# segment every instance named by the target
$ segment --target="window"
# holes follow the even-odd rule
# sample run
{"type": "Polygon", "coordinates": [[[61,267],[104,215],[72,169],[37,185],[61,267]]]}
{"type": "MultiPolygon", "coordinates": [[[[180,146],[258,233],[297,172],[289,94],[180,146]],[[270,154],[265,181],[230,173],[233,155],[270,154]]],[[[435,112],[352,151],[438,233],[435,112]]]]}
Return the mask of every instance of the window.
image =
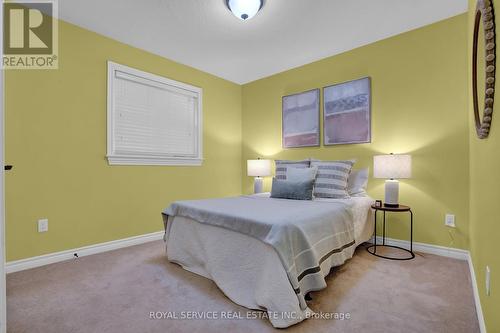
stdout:
{"type": "Polygon", "coordinates": [[[189,165],[198,166],[202,164],[202,89],[108,61],[108,104],[107,108],[108,132],[107,157],[110,165],[189,165]]]}

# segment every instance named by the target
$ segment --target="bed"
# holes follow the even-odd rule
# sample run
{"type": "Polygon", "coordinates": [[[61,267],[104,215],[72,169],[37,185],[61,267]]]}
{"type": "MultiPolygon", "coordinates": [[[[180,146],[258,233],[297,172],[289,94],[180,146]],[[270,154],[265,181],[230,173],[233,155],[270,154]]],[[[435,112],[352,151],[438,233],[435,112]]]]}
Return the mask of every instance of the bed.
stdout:
{"type": "Polygon", "coordinates": [[[364,195],[343,199],[334,199],[318,198],[308,202],[299,202],[292,200],[270,198],[268,193],[238,197],[233,201],[225,199],[204,200],[187,202],[185,210],[180,206],[170,206],[164,213],[166,250],[169,261],[179,264],[186,270],[213,280],[226,296],[236,303],[246,308],[266,311],[271,324],[277,328],[284,328],[295,324],[309,317],[312,312],[303,298],[308,292],[322,289],[326,287],[325,277],[332,267],[341,265],[352,256],[356,247],[371,238],[373,231],[373,213],[370,208],[374,200],[368,196],[364,195]],[[310,260],[289,262],[279,245],[268,239],[272,229],[266,229],[267,237],[259,234],[262,230],[236,230],[246,228],[248,221],[236,227],[230,224],[248,215],[260,221],[266,220],[270,210],[276,211],[278,216],[294,216],[303,215],[306,223],[294,227],[300,232],[304,231],[312,242],[304,249],[296,245],[296,234],[288,233],[284,240],[292,242],[284,245],[294,248],[292,258],[298,258],[310,251],[317,261],[317,265],[311,265],[310,260]],[[312,220],[319,220],[324,217],[322,224],[328,227],[322,231],[319,226],[306,221],[310,214],[312,220]],[[234,208],[234,212],[227,212],[241,201],[248,212],[238,213],[243,209],[234,208]],[[220,210],[227,214],[220,217],[217,210],[209,211],[208,207],[221,205],[220,210]],[[325,237],[325,231],[333,227],[335,237],[325,237]],[[310,235],[309,225],[313,226],[311,231],[320,235],[310,235]],[[294,267],[299,265],[311,266],[307,269],[294,267]],[[271,207],[260,212],[260,207],[271,207]],[[294,270],[296,275],[289,273],[294,270]]]}

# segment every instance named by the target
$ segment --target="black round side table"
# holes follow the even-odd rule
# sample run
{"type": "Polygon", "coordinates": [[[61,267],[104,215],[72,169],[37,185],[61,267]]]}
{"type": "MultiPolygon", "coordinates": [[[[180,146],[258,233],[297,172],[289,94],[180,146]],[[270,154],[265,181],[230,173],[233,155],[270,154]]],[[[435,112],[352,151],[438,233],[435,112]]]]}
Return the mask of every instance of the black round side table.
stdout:
{"type": "Polygon", "coordinates": [[[374,244],[367,247],[367,251],[373,255],[381,258],[393,260],[410,260],[416,257],[413,251],[413,213],[410,207],[402,205],[397,206],[386,206],[385,204],[381,206],[377,206],[374,204],[371,206],[375,211],[374,244]],[[386,212],[410,212],[410,248],[409,250],[399,246],[385,244],[386,218],[386,212]],[[377,251],[377,247],[389,247],[399,249],[409,253],[410,256],[402,258],[384,256],[376,253],[377,251]],[[383,211],[383,232],[382,245],[377,245],[377,215],[378,211],[383,211]],[[373,252],[369,250],[373,248],[373,252]]]}

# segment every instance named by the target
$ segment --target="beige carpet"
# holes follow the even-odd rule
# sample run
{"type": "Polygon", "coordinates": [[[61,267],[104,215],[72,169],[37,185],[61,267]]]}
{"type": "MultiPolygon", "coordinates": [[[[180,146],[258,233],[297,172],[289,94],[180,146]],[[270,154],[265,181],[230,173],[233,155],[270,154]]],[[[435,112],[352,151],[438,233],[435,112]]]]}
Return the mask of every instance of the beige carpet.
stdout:
{"type": "MultiPolygon", "coordinates": [[[[220,316],[222,312],[245,317],[248,310],[233,303],[209,280],[186,271],[166,259],[163,242],[159,241],[7,275],[8,332],[50,333],[93,332],[139,332],[268,332],[275,331],[267,320],[257,319],[191,320],[171,319],[149,319],[150,312],[175,312],[180,317],[182,311],[213,311],[220,316]]],[[[334,270],[328,277],[328,288],[314,294],[309,306],[316,311],[326,313],[348,313],[351,319],[345,320],[310,319],[285,330],[289,332],[452,332],[479,332],[467,262],[430,255],[419,255],[412,261],[402,262],[383,260],[370,255],[361,246],[353,259],[343,266],[334,270]]]]}

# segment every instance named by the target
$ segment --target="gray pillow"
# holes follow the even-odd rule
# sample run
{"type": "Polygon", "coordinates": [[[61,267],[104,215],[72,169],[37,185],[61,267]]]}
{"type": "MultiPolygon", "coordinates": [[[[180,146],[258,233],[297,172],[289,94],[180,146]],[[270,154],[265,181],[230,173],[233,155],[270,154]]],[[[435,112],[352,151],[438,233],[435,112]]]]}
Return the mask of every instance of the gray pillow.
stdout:
{"type": "Polygon", "coordinates": [[[312,196],[314,184],[314,180],[312,180],[297,182],[285,180],[281,180],[276,178],[273,178],[272,188],[271,193],[271,198],[293,199],[296,200],[312,200],[313,196],[312,196]]]}
{"type": "Polygon", "coordinates": [[[316,179],[316,175],[318,170],[317,167],[312,167],[310,168],[287,168],[286,175],[286,180],[298,182],[303,181],[315,180],[316,179]]]}

